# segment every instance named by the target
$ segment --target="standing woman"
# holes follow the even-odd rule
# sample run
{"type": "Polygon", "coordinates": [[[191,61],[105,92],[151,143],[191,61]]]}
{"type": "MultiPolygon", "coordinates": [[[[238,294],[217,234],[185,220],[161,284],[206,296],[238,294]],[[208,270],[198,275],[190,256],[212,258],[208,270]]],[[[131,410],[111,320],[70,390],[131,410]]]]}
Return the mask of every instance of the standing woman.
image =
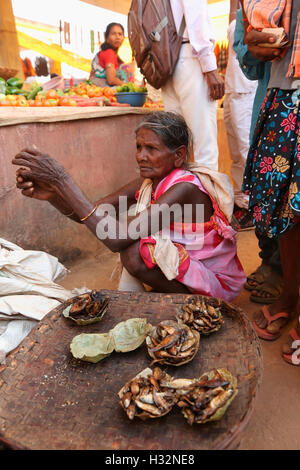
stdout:
{"type": "Polygon", "coordinates": [[[122,25],[118,23],[110,23],[107,27],[105,33],[104,32],[105,41],[101,46],[100,50],[93,59],[91,67],[90,79],[100,86],[121,86],[131,80],[131,76],[130,65],[124,63],[118,55],[118,51],[124,40],[124,29],[122,25]]]}
{"type": "Polygon", "coordinates": [[[266,1],[244,0],[245,23],[249,20],[250,25],[246,30],[245,40],[252,55],[263,60],[272,60],[271,72],[267,93],[258,118],[246,165],[244,180],[244,190],[250,194],[249,205],[257,230],[262,234],[279,239],[280,251],[283,271],[284,287],[280,298],[269,307],[265,306],[255,314],[254,326],[261,339],[274,340],[280,336],[282,327],[292,318],[297,317],[297,327],[289,331],[289,338],[283,349],[283,358],[290,363],[297,347],[296,343],[300,338],[299,312],[298,308],[300,276],[300,122],[300,0],[266,1]],[[261,47],[260,44],[268,43],[272,46],[276,38],[272,35],[265,34],[259,30],[267,26],[273,28],[283,27],[289,38],[289,43],[284,48],[268,47],[261,47]]]}

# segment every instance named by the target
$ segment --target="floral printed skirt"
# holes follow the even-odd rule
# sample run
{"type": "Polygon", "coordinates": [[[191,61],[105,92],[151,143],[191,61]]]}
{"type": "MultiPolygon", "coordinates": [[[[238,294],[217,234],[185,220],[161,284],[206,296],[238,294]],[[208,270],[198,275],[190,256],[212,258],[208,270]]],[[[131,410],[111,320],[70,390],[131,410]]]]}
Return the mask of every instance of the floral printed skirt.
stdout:
{"type": "Polygon", "coordinates": [[[268,91],[261,109],[254,134],[253,143],[250,148],[246,164],[242,190],[249,195],[249,208],[258,232],[273,237],[279,237],[299,221],[300,213],[300,161],[299,102],[294,99],[292,90],[282,90],[274,88],[268,91]]]}

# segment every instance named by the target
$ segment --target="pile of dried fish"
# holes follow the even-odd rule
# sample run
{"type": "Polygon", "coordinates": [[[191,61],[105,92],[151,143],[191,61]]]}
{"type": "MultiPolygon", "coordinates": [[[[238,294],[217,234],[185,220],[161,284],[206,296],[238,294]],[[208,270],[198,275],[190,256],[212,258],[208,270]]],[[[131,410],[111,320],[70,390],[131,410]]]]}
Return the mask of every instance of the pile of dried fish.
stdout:
{"type": "Polygon", "coordinates": [[[172,381],[168,384],[161,384],[171,387],[176,390],[177,402],[177,406],[181,408],[182,413],[187,420],[188,424],[199,423],[200,424],[221,419],[237,393],[237,383],[236,378],[231,375],[226,369],[216,369],[204,374],[198,379],[179,379],[172,381]]]}
{"type": "Polygon", "coordinates": [[[190,379],[184,378],[174,378],[162,371],[159,367],[155,367],[153,371],[149,368],[145,369],[134,378],[124,385],[118,394],[120,399],[120,404],[131,421],[136,417],[143,419],[152,418],[158,418],[168,414],[175,404],[180,408],[182,413],[190,425],[195,423],[200,424],[221,419],[234,398],[238,392],[236,378],[232,376],[230,372],[224,368],[216,369],[204,374],[199,378],[190,379]]]}
{"type": "Polygon", "coordinates": [[[62,312],[65,317],[73,320],[76,324],[80,325],[84,325],[89,324],[100,321],[103,317],[108,307],[109,299],[108,297],[99,295],[95,290],[90,293],[83,294],[77,297],[74,302],[70,305],[62,312]]]}
{"type": "Polygon", "coordinates": [[[177,317],[179,321],[187,325],[196,330],[201,334],[209,334],[218,330],[224,322],[220,306],[214,306],[207,303],[203,299],[195,300],[193,299],[191,302],[183,306],[182,309],[183,312],[177,317]]]}
{"type": "Polygon", "coordinates": [[[129,419],[132,420],[136,417],[143,419],[154,418],[158,418],[167,414],[172,408],[176,401],[176,396],[175,391],[161,385],[162,381],[169,381],[173,379],[159,368],[159,367],[155,367],[152,372],[150,368],[145,369],[134,378],[124,385],[118,394],[120,399],[120,404],[126,412],[129,419]]]}
{"type": "Polygon", "coordinates": [[[188,326],[171,320],[161,321],[156,327],[155,326],[146,338],[146,343],[149,355],[153,360],[152,364],[158,362],[162,364],[167,364],[177,366],[187,363],[193,359],[199,348],[200,340],[200,336],[198,332],[189,328],[188,326]]]}

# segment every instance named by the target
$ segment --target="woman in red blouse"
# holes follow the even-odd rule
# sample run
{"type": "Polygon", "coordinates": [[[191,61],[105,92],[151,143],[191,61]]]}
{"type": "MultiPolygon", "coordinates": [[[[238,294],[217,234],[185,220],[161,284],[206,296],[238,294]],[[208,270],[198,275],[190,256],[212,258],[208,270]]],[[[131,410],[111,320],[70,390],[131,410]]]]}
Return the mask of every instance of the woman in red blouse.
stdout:
{"type": "Polygon", "coordinates": [[[93,59],[92,64],[90,78],[96,83],[101,86],[121,86],[129,81],[128,73],[126,70],[126,66],[120,58],[117,53],[124,40],[124,29],[122,25],[118,23],[109,23],[104,34],[105,38],[105,42],[101,46],[100,50],[93,59]]]}

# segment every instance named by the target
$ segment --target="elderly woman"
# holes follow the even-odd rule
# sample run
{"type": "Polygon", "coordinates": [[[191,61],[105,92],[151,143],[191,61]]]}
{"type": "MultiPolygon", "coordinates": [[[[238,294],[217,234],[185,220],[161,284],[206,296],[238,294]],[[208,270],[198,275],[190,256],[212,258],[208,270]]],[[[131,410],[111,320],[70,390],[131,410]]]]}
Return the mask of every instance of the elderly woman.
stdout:
{"type": "Polygon", "coordinates": [[[17,171],[17,186],[25,196],[48,201],[62,213],[77,222],[85,224],[112,252],[119,252],[123,268],[120,290],[140,290],[145,283],[157,292],[198,293],[230,300],[239,294],[245,279],[245,275],[237,257],[235,234],[228,221],[233,203],[228,182],[225,176],[205,168],[194,168],[194,173],[185,169],[191,143],[189,130],[183,118],[175,113],[156,112],[150,114],[136,129],[136,159],[141,176],[116,192],[95,203],[90,202],[63,167],[51,157],[35,150],[23,150],[13,158],[13,164],[22,166],[17,171]],[[136,203],[134,216],[127,217],[127,210],[136,203]],[[134,288],[129,288],[128,279],[136,284],[134,288]],[[116,216],[124,204],[126,199],[126,205],[121,214],[116,216]],[[224,189],[227,184],[229,188],[229,196],[224,189]]]}

